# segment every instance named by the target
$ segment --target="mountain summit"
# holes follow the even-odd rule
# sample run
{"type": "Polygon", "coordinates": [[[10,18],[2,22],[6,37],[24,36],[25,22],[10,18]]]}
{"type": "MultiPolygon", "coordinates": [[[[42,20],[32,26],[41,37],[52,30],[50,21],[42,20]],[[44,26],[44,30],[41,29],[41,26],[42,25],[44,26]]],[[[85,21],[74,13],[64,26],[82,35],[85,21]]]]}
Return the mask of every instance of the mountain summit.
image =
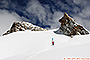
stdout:
{"type": "Polygon", "coordinates": [[[10,30],[8,30],[5,34],[4,32],[3,36],[14,32],[21,31],[29,30],[34,31],[47,31],[47,29],[44,29],[38,26],[36,26],[28,22],[21,21],[23,22],[14,22],[11,27],[10,30]]]}
{"type": "Polygon", "coordinates": [[[60,19],[59,20],[60,24],[61,22],[61,26],[58,31],[60,31],[58,32],[68,36],[77,35],[85,35],[90,33],[82,26],[77,23],[76,22],[74,19],[67,15],[69,14],[65,13],[64,12],[64,16],[60,19]]]}

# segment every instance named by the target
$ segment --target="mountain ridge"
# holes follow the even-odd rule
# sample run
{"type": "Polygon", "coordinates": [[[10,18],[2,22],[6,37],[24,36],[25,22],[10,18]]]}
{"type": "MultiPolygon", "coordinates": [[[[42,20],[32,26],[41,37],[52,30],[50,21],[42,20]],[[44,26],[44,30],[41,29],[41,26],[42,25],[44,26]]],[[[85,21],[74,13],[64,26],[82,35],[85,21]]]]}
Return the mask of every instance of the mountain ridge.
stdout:
{"type": "Polygon", "coordinates": [[[76,35],[85,35],[89,34],[89,31],[81,25],[79,24],[72,18],[66,13],[64,13],[64,16],[60,19],[59,20],[60,24],[61,22],[61,26],[58,31],[59,31],[59,33],[69,36],[73,37],[71,36],[76,35]]]}
{"type": "Polygon", "coordinates": [[[14,22],[10,28],[7,32],[3,34],[3,36],[14,32],[21,31],[29,30],[34,31],[47,31],[47,29],[44,29],[38,26],[32,24],[28,22],[20,21],[22,22],[14,22]]]}
{"type": "MultiPolygon", "coordinates": [[[[85,35],[89,34],[89,31],[81,25],[77,23],[74,19],[67,15],[69,14],[66,13],[65,12],[63,17],[59,19],[60,24],[61,22],[61,27],[56,31],[53,32],[57,34],[58,33],[59,34],[63,34],[71,37],[71,38],[75,35],[85,35]]],[[[29,30],[32,31],[47,31],[47,29],[42,28],[38,26],[36,26],[28,22],[20,21],[22,22],[14,22],[10,28],[7,32],[3,34],[3,36],[14,32],[21,31],[29,30]]]]}

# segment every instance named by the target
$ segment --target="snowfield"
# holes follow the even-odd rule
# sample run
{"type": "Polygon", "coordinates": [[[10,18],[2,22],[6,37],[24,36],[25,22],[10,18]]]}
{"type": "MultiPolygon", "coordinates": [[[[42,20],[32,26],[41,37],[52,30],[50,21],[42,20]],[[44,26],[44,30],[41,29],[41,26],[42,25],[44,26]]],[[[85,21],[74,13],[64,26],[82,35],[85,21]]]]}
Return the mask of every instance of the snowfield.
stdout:
{"type": "Polygon", "coordinates": [[[64,58],[71,57],[90,57],[90,35],[85,35],[79,36],[81,35],[75,36],[72,38],[69,37],[64,35],[56,34],[52,31],[56,31],[56,28],[55,30],[43,31],[29,31],[31,30],[21,31],[16,32],[0,37],[0,60],[64,60],[64,58]],[[52,37],[54,40],[55,44],[53,47],[52,44],[52,37]]]}

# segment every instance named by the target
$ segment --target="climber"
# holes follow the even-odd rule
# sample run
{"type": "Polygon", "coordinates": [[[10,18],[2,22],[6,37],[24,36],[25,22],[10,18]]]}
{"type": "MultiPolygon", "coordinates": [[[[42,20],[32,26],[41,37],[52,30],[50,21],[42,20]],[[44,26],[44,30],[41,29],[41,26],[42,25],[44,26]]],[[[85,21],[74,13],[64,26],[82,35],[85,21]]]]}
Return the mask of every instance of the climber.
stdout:
{"type": "Polygon", "coordinates": [[[54,44],[53,38],[52,37],[52,47],[54,44]]]}

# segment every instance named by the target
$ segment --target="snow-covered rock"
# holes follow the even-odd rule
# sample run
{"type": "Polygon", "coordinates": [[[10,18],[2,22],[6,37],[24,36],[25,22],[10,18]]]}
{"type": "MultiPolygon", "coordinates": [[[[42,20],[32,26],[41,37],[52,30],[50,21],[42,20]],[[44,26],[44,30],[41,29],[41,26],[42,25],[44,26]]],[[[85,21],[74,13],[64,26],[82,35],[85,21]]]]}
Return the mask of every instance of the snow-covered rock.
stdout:
{"type": "Polygon", "coordinates": [[[28,22],[21,21],[23,22],[14,22],[11,27],[10,30],[8,30],[5,34],[4,32],[3,36],[14,32],[21,31],[29,30],[34,31],[47,31],[47,29],[44,29],[38,26],[36,26],[28,22]]]}
{"type": "Polygon", "coordinates": [[[64,16],[60,19],[59,20],[60,24],[61,22],[61,26],[58,31],[60,31],[58,32],[68,36],[77,35],[85,35],[90,33],[82,26],[77,23],[76,22],[74,19],[67,15],[69,14],[65,13],[64,12],[64,16]]]}

